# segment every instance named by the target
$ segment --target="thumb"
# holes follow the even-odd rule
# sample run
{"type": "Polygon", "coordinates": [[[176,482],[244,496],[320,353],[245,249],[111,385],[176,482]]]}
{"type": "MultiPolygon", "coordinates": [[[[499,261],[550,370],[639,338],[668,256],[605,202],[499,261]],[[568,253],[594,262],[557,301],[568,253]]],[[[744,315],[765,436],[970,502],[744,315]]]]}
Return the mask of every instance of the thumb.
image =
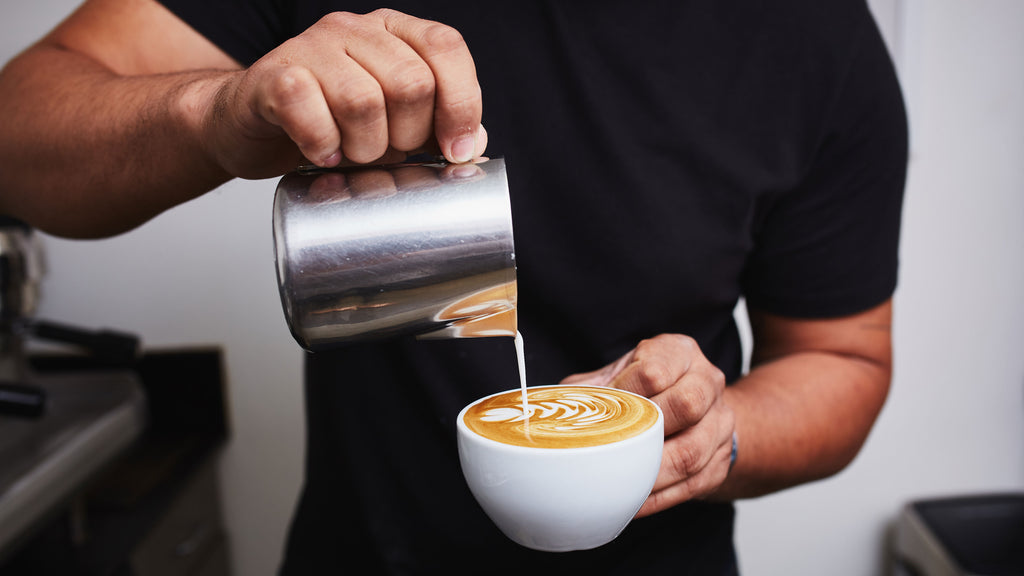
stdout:
{"type": "Polygon", "coordinates": [[[606,377],[603,369],[596,371],[570,375],[563,379],[559,384],[566,385],[604,386],[611,380],[606,377]]]}
{"type": "Polygon", "coordinates": [[[634,355],[635,349],[620,358],[616,361],[601,368],[595,371],[570,375],[563,379],[560,384],[584,385],[599,386],[610,386],[611,382],[632,362],[634,355]]]}

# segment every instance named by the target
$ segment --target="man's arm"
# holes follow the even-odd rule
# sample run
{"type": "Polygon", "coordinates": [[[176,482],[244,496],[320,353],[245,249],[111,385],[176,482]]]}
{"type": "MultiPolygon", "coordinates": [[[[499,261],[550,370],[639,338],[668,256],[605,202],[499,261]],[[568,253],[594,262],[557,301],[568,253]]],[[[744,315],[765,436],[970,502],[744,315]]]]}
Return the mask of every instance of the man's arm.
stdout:
{"type": "Polygon", "coordinates": [[[110,235],[132,228],[168,208],[203,193],[234,176],[253,178],[281,175],[306,160],[328,167],[344,161],[369,162],[396,151],[415,150],[435,139],[449,160],[463,161],[480,154],[487,140],[480,124],[481,100],[472,59],[460,35],[449,27],[390,11],[379,11],[367,15],[331,14],[298,37],[286,42],[246,70],[154,0],[89,0],[48,36],[9,63],[0,75],[0,116],[6,124],[0,136],[0,212],[15,216],[53,234],[83,237],[110,235]]]}
{"type": "Polygon", "coordinates": [[[877,307],[851,316],[832,319],[793,319],[750,310],[754,340],[751,373],[724,391],[724,401],[736,412],[737,432],[740,441],[740,454],[727,480],[715,493],[714,498],[752,497],[832,475],[840,471],[854,459],[865,441],[886,400],[892,375],[891,323],[893,305],[890,300],[877,307]]]}
{"type": "Polygon", "coordinates": [[[572,376],[563,382],[609,385],[652,397],[665,413],[666,438],[662,464],[654,489],[638,515],[649,515],[694,498],[733,499],[756,496],[835,474],[852,460],[865,440],[887,396],[891,370],[891,301],[850,317],[818,320],[793,319],[752,311],[751,317],[755,343],[750,374],[726,388],[723,374],[706,359],[693,339],[678,335],[662,335],[643,342],[617,362],[596,372],[572,376]],[[739,439],[738,458],[730,472],[733,432],[739,439]]]}
{"type": "Polygon", "coordinates": [[[131,228],[167,208],[209,190],[231,177],[205,153],[197,126],[201,111],[183,106],[190,92],[241,67],[153,0],[124,2],[97,0],[86,3],[46,37],[10,62],[0,74],[0,115],[7,127],[0,136],[0,211],[18,217],[47,231],[66,236],[102,236],[131,228]]]}

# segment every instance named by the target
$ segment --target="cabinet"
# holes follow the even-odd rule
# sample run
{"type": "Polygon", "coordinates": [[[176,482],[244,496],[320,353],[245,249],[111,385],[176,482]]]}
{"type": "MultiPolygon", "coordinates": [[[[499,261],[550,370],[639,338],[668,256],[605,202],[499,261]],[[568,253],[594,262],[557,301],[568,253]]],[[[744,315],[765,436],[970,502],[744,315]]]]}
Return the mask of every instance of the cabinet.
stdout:
{"type": "MultiPolygon", "coordinates": [[[[217,347],[181,350],[148,351],[133,369],[141,385],[146,405],[144,431],[126,453],[87,479],[83,479],[35,526],[22,537],[18,548],[0,560],[0,575],[14,576],[230,576],[229,541],[221,516],[217,469],[219,449],[228,439],[224,377],[221,352],[217,347]]],[[[33,367],[41,373],[88,374],[109,368],[94,365],[88,358],[73,356],[33,357],[33,367]]]]}
{"type": "Polygon", "coordinates": [[[215,462],[211,461],[202,466],[182,487],[181,493],[171,502],[165,515],[152,529],[132,553],[129,562],[132,574],[136,576],[224,576],[228,574],[227,543],[220,512],[215,462]]]}

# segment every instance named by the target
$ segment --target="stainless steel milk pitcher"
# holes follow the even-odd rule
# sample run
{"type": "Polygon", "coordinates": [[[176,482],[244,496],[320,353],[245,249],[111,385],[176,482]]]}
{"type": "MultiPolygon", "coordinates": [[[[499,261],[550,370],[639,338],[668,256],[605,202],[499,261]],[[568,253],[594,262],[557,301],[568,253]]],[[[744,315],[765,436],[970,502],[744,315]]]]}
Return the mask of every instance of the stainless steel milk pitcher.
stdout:
{"type": "Polygon", "coordinates": [[[514,336],[516,329],[516,276],[511,211],[504,160],[490,159],[468,164],[431,162],[299,172],[282,177],[276,191],[273,214],[276,267],[282,305],[291,332],[302,347],[313,351],[347,343],[411,335],[427,338],[514,336]]]}

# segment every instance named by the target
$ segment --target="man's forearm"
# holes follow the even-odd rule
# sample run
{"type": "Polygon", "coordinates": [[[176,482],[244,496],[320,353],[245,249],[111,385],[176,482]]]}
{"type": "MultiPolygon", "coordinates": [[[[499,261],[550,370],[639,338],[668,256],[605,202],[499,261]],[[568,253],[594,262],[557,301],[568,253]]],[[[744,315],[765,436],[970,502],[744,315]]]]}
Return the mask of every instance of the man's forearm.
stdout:
{"type": "Polygon", "coordinates": [[[739,452],[734,469],[713,498],[730,499],[753,497],[829,476],[844,468],[856,455],[867,436],[885,400],[890,379],[889,367],[866,359],[821,352],[804,352],[780,358],[757,366],[745,377],[726,390],[726,400],[736,413],[739,452]]]}
{"type": "Polygon", "coordinates": [[[118,76],[85,56],[53,46],[41,45],[14,59],[0,75],[0,115],[5,125],[0,137],[0,212],[26,220],[52,234],[75,237],[92,237],[116,234],[138,225],[166,209],[204,193],[229,179],[203,147],[202,123],[215,91],[230,71],[206,71],[144,76],[118,76]]]}

